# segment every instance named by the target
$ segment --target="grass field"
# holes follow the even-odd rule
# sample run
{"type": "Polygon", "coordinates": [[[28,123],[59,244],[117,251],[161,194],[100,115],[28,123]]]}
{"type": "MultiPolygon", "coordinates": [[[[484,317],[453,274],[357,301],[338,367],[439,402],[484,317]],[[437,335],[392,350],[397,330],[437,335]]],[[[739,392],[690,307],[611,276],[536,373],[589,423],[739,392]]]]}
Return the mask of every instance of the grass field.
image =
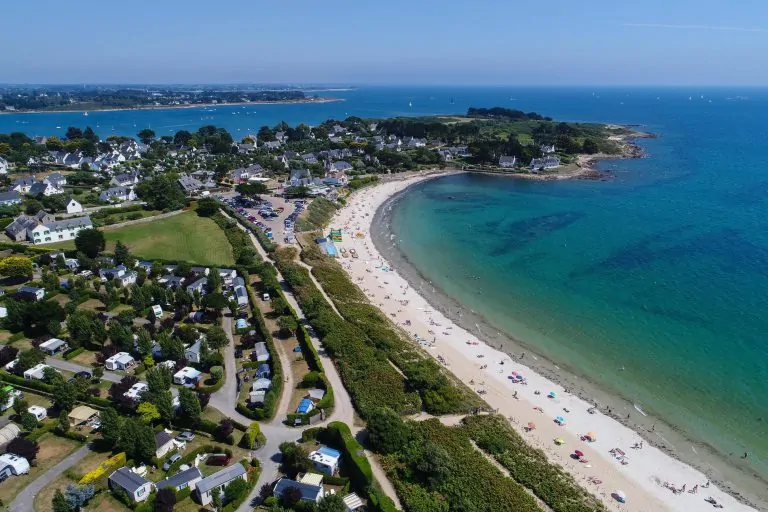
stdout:
{"type": "MultiPolygon", "coordinates": [[[[222,230],[211,219],[199,217],[193,212],[186,212],[181,214],[154,221],[113,229],[104,229],[108,251],[113,251],[117,239],[127,245],[131,253],[137,257],[148,259],[184,260],[203,265],[234,265],[231,247],[222,230]]],[[[74,241],[58,244],[47,244],[45,248],[74,248],[74,241]]]]}

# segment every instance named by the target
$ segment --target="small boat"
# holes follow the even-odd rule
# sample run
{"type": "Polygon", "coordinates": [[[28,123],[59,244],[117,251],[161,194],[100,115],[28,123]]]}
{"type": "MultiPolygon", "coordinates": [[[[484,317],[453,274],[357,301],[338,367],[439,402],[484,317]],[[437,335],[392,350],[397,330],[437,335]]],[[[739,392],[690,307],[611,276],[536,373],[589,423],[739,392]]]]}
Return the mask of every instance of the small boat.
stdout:
{"type": "Polygon", "coordinates": [[[409,102],[408,106],[411,107],[412,107],[412,101],[409,100],[409,102]]]}
{"type": "Polygon", "coordinates": [[[84,116],[88,116],[89,115],[88,112],[84,112],[83,114],[84,116]]]}

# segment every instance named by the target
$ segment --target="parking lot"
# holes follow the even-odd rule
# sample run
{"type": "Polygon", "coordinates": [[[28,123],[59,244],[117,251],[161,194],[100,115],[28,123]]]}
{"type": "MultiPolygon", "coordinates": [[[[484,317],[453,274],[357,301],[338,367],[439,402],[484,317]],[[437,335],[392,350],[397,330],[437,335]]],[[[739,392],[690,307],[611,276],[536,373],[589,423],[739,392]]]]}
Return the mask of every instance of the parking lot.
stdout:
{"type": "Polygon", "coordinates": [[[286,200],[281,197],[265,197],[260,202],[238,195],[222,199],[227,204],[250,221],[252,229],[262,229],[276,244],[292,244],[296,242],[294,232],[294,224],[296,219],[306,206],[306,200],[286,200]]]}

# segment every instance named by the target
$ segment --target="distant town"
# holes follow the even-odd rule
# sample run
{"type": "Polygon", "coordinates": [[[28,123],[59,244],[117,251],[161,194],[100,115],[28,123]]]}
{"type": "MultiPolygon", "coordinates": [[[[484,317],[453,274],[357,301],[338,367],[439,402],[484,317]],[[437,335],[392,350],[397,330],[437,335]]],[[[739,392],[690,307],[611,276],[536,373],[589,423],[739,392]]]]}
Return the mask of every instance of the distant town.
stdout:
{"type": "Polygon", "coordinates": [[[38,87],[0,86],[0,113],[56,111],[85,111],[126,109],[177,108],[198,106],[261,103],[292,103],[337,101],[338,99],[323,98],[315,94],[308,95],[298,89],[285,89],[275,90],[255,89],[217,88],[203,87],[195,89],[191,88],[151,87],[90,86],[85,88],[59,86],[55,87],[45,86],[38,87]]]}

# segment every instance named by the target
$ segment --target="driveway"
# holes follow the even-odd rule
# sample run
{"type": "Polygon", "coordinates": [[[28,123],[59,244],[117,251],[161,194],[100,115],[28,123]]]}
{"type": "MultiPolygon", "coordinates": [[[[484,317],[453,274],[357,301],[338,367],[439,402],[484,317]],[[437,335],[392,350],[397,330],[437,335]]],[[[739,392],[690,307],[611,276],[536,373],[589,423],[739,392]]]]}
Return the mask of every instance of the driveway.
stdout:
{"type": "MultiPolygon", "coordinates": [[[[90,451],[87,444],[68,456],[49,470],[40,476],[20,492],[10,505],[9,512],[34,512],[33,502],[36,495],[43,489],[59,477],[63,472],[77,463],[85,457],[90,451]]],[[[22,477],[11,477],[14,478],[24,478],[22,477]]]]}
{"type": "MultiPolygon", "coordinates": [[[[45,363],[54,368],[75,373],[83,371],[86,371],[92,374],[93,372],[93,368],[68,361],[51,357],[47,357],[45,363]]],[[[124,376],[115,372],[105,370],[102,380],[119,383],[124,376]]]]}

